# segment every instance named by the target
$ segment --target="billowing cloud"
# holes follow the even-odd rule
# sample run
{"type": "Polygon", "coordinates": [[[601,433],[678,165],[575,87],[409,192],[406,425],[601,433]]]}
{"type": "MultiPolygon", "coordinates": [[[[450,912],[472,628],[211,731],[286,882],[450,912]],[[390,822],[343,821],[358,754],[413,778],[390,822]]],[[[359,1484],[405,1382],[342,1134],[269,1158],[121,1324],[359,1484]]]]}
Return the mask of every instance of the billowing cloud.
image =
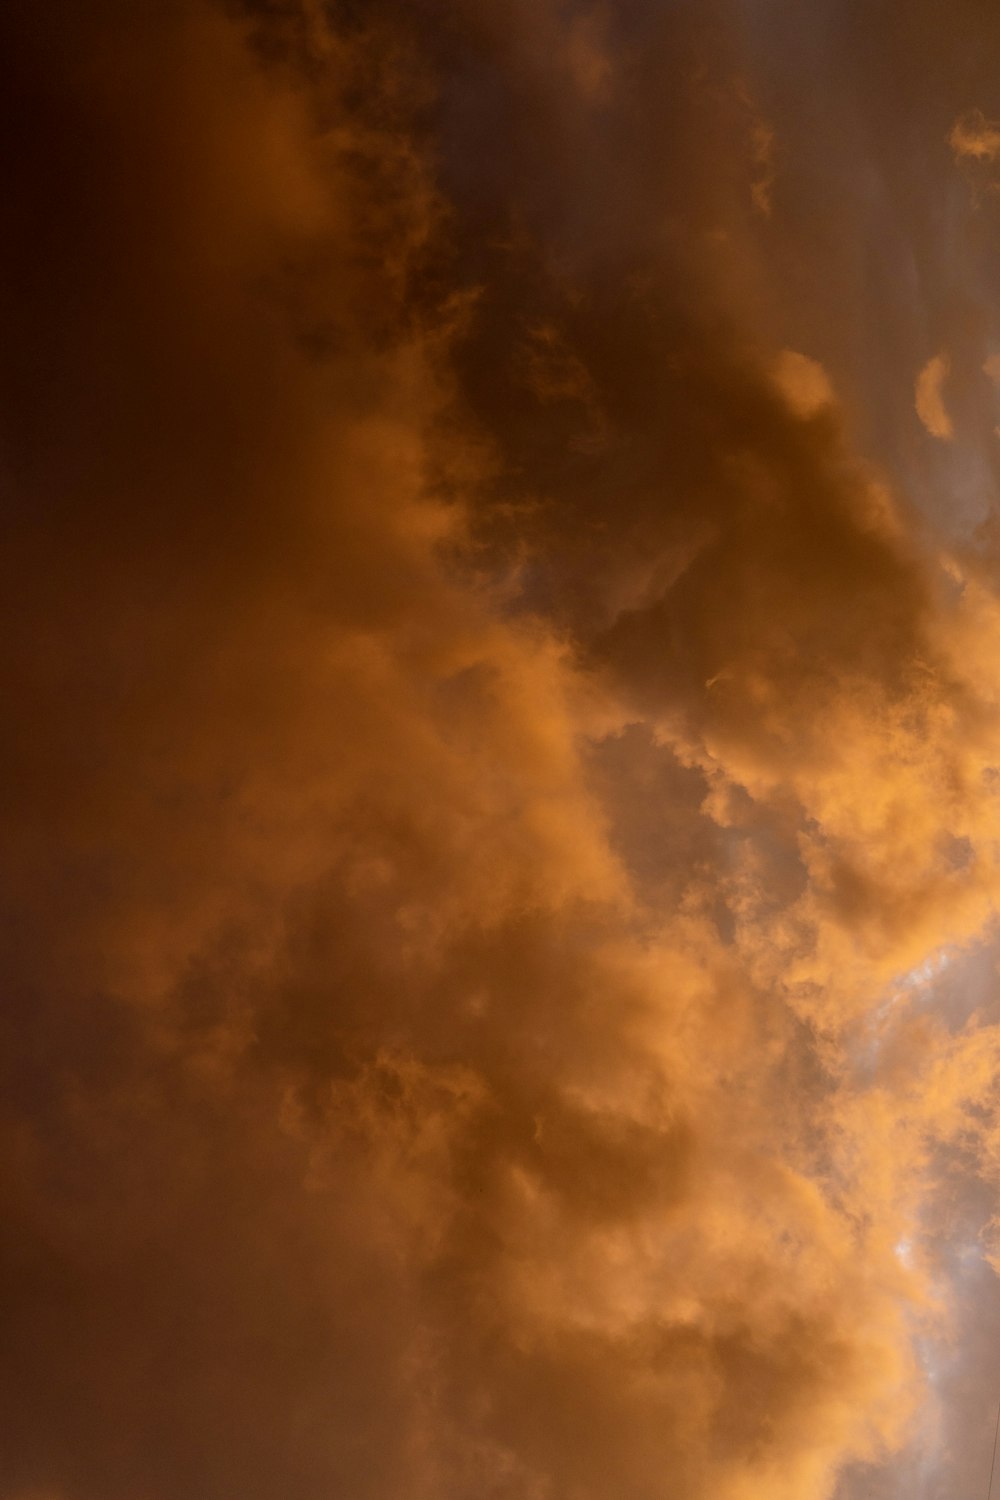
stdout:
{"type": "MultiPolygon", "coordinates": [[[[2,19],[7,138],[24,144],[4,167],[2,468],[10,519],[3,613],[3,1011],[1,1500],[316,1500],[482,1500],[775,1500],[937,1491],[959,1402],[933,1394],[977,1293],[994,1309],[1000,1037],[995,1004],[1000,608],[988,534],[962,546],[913,499],[901,463],[913,409],[880,447],[844,344],[795,307],[819,252],[808,155],[824,124],[755,64],[750,23],[727,9],[411,3],[136,7],[61,0],[54,11],[18,3],[2,19]],[[747,98],[760,99],[755,177],[747,194],[747,98]],[[782,198],[771,202],[772,141],[781,138],[782,198]]],[[[941,355],[924,369],[921,420],[950,438],[941,355]]],[[[883,354],[908,393],[917,340],[883,354]]]]}

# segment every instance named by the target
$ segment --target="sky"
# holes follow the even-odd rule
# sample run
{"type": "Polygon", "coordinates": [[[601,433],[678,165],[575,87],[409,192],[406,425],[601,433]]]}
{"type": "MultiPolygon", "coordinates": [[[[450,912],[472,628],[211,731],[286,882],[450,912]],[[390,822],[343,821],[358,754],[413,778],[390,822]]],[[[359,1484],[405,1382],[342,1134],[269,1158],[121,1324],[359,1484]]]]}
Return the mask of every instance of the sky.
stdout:
{"type": "Polygon", "coordinates": [[[981,0],[283,0],[9,0],[0,15],[0,476],[2,515],[0,794],[0,1500],[985,1500],[1000,1384],[1000,9],[981,0]]]}

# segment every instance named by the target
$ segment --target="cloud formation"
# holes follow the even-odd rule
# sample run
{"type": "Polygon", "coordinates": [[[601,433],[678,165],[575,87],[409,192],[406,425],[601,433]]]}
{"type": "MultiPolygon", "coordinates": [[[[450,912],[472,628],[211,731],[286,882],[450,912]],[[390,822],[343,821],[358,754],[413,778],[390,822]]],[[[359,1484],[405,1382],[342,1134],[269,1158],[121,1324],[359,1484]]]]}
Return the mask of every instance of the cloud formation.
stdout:
{"type": "Polygon", "coordinates": [[[950,361],[944,353],[932,357],[922,369],[917,378],[915,403],[918,416],[929,433],[933,436],[948,441],[954,437],[954,426],[944,401],[944,386],[950,372],[950,361]]]}
{"type": "MultiPolygon", "coordinates": [[[[813,231],[793,122],[809,111],[761,78],[735,11],[522,3],[218,4],[61,0],[54,10],[16,3],[1,20],[6,138],[25,142],[4,166],[2,474],[10,502],[3,615],[4,732],[2,1215],[4,1500],[320,1500],[482,1500],[774,1500],[937,1491],[943,1454],[923,1452],[933,1382],[994,1259],[1000,1034],[992,992],[1000,737],[1000,607],[988,539],[962,547],[913,500],[891,444],[866,446],[842,346],[794,309],[777,267],[813,231]]],[[[932,434],[951,438],[939,355],[918,383],[917,409],[932,434]]]]}
{"type": "Polygon", "coordinates": [[[1000,126],[986,118],[981,109],[972,109],[956,121],[949,135],[949,142],[957,160],[967,159],[977,163],[992,162],[1000,153],[1000,126]]]}

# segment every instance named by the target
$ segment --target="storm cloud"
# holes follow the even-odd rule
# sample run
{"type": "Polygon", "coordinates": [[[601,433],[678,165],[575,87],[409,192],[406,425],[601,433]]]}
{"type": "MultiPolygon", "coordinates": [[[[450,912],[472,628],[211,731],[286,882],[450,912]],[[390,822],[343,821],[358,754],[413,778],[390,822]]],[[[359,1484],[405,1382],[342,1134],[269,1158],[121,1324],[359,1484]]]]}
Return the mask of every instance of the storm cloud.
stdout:
{"type": "Polygon", "coordinates": [[[4,120],[0,473],[5,498],[2,679],[3,953],[1,1500],[621,1500],[940,1496],[980,1481],[996,1411],[1000,1019],[995,987],[1000,707],[995,404],[995,118],[1000,27],[977,6],[809,7],[378,0],[15,4],[0,19],[4,120]]]}

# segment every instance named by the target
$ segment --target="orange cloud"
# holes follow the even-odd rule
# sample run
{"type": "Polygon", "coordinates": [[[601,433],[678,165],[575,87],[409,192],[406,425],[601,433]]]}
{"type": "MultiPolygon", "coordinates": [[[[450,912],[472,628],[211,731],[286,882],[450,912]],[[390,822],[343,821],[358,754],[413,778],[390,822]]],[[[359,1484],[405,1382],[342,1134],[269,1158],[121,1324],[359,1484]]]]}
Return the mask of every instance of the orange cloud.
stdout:
{"type": "Polygon", "coordinates": [[[916,411],[922,423],[931,435],[944,440],[951,440],[954,435],[954,427],[944,401],[943,388],[950,371],[950,364],[946,355],[942,354],[931,358],[921,371],[916,382],[916,411]]]}
{"type": "MultiPolygon", "coordinates": [[[[944,1249],[997,1181],[997,1025],[958,985],[988,948],[996,898],[997,596],[987,563],[920,523],[898,478],[862,449],[834,354],[776,324],[770,343],[697,249],[746,210],[746,112],[704,20],[539,6],[415,8],[216,7],[200,0],[155,13],[65,1],[60,26],[25,5],[0,22],[20,154],[5,179],[3,465],[13,504],[4,625],[4,961],[2,1183],[4,1500],[159,1500],[186,1494],[569,1500],[824,1498],[852,1465],[886,1466],[927,1407],[924,1355],[955,1327],[944,1249]]],[[[771,127],[754,138],[757,209],[770,208],[771,127]]]]}

